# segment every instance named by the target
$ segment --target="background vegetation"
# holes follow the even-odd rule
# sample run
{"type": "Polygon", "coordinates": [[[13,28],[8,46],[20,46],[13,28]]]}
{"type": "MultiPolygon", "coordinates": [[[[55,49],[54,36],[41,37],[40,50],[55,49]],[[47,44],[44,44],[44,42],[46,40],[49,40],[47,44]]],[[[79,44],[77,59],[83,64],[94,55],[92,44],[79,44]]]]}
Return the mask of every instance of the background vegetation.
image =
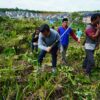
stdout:
{"type": "MultiPolygon", "coordinates": [[[[31,53],[30,43],[32,34],[34,31],[35,27],[40,26],[44,21],[32,19],[24,19],[20,20],[16,19],[12,19],[5,17],[0,17],[0,100],[100,100],[100,50],[96,50],[95,57],[96,63],[96,67],[94,68],[92,72],[91,77],[86,76],[83,71],[82,68],[82,63],[85,55],[84,53],[84,49],[82,43],[84,40],[84,35],[83,35],[81,40],[81,44],[77,44],[74,40],[70,39],[70,44],[68,50],[67,56],[68,58],[69,66],[65,66],[61,64],[61,58],[59,54],[58,59],[57,71],[54,75],[50,70],[51,70],[49,66],[47,66],[51,64],[51,59],[49,54],[47,54],[46,58],[44,61],[44,66],[41,68],[39,68],[37,62],[37,56],[39,55],[34,52],[35,53],[31,53]]],[[[80,21],[73,24],[73,28],[75,31],[78,27],[79,28],[84,32],[85,25],[81,22],[81,18],[80,21]]],[[[62,23],[59,21],[53,24],[57,27],[62,23]]],[[[74,15],[73,13],[73,17],[74,19],[74,15]]],[[[76,13],[75,16],[77,15],[76,13]]]]}

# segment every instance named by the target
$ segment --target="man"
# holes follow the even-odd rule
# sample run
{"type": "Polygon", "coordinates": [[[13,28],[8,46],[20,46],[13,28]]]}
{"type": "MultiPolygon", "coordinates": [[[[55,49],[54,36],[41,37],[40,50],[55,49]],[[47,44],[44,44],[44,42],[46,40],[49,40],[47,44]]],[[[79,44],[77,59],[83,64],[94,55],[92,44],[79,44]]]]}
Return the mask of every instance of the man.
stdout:
{"type": "Polygon", "coordinates": [[[99,22],[100,20],[98,16],[96,15],[98,14],[93,14],[91,17],[91,24],[87,25],[85,33],[86,33],[85,49],[86,55],[85,59],[83,63],[83,67],[85,70],[86,74],[90,75],[89,74],[91,73],[91,69],[95,66],[94,56],[94,52],[97,44],[98,38],[98,37],[100,34],[99,35],[100,31],[100,26],[99,22]]]}
{"type": "Polygon", "coordinates": [[[78,40],[79,39],[80,39],[82,35],[82,31],[78,28],[76,32],[78,40]]]}
{"type": "Polygon", "coordinates": [[[59,39],[59,35],[58,32],[52,29],[51,30],[47,24],[43,24],[40,28],[40,32],[41,32],[39,35],[38,46],[41,50],[40,54],[38,58],[38,62],[41,66],[44,56],[45,58],[46,53],[50,53],[52,57],[52,70],[54,73],[56,69],[57,57],[57,53],[59,45],[60,44],[58,40],[58,43],[52,47],[53,43],[57,42],[55,41],[59,39]]]}
{"type": "MultiPolygon", "coordinates": [[[[73,39],[79,42],[81,41],[76,37],[76,36],[71,28],[68,29],[68,30],[63,36],[60,40],[61,46],[61,48],[62,60],[65,65],[67,65],[66,56],[66,52],[68,47],[69,41],[69,36],[72,36],[73,39]]],[[[62,26],[58,28],[58,31],[60,35],[61,37],[63,33],[67,30],[68,26],[68,19],[66,18],[65,17],[62,21],[62,26]]]]}
{"type": "Polygon", "coordinates": [[[40,30],[39,32],[39,28],[38,26],[35,30],[35,31],[32,36],[32,42],[31,40],[32,48],[32,53],[34,50],[34,48],[37,53],[38,51],[38,40],[39,34],[40,30]]]}
{"type": "MultiPolygon", "coordinates": [[[[99,48],[100,42],[100,34],[99,34],[97,42],[97,50],[99,48]]],[[[100,25],[100,13],[97,13],[98,19],[99,17],[99,22],[98,22],[100,25]]]]}

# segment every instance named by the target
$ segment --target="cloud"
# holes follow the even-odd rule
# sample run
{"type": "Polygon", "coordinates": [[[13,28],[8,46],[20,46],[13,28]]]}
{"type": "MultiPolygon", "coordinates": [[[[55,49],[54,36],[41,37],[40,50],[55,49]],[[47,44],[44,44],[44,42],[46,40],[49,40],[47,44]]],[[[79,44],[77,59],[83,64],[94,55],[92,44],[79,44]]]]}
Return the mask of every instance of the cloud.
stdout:
{"type": "Polygon", "coordinates": [[[0,8],[16,8],[16,7],[24,9],[40,10],[51,11],[78,11],[89,10],[93,11],[91,10],[100,10],[100,0],[0,0],[0,8]]]}

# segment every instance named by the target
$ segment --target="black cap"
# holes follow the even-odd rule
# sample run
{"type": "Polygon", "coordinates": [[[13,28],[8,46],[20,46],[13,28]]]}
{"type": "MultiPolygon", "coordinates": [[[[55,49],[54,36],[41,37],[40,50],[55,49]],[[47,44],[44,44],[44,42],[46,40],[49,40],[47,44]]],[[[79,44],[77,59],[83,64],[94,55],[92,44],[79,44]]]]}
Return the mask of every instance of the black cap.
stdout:
{"type": "Polygon", "coordinates": [[[43,24],[42,26],[41,24],[40,31],[41,32],[50,31],[50,28],[48,24],[43,24]]]}
{"type": "Polygon", "coordinates": [[[63,18],[62,22],[67,21],[68,21],[68,18],[63,18]]]}
{"type": "Polygon", "coordinates": [[[100,18],[100,14],[98,13],[94,14],[91,16],[91,21],[93,21],[97,19],[99,16],[100,18]]]}

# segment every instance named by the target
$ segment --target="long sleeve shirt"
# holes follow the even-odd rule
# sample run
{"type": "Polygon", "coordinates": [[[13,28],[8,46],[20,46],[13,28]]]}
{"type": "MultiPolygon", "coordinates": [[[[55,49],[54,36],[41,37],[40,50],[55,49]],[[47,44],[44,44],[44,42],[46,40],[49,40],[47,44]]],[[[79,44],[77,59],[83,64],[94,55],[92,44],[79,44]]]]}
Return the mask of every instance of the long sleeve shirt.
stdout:
{"type": "Polygon", "coordinates": [[[32,39],[32,43],[37,42],[38,42],[38,39],[39,35],[38,35],[34,33],[33,32],[32,39]]]}
{"type": "MultiPolygon", "coordinates": [[[[55,44],[56,40],[59,40],[60,37],[58,32],[52,29],[50,29],[50,35],[48,37],[44,37],[41,32],[39,35],[38,44],[38,46],[39,48],[46,51],[47,47],[53,45],[54,42],[55,44]]],[[[60,46],[60,42],[58,41],[57,46],[59,47],[60,46]]]]}
{"type": "Polygon", "coordinates": [[[58,33],[59,31],[60,36],[62,36],[62,38],[60,39],[61,45],[68,46],[69,42],[69,34],[74,40],[78,41],[78,39],[71,28],[68,29],[68,31],[65,30],[67,30],[68,27],[64,28],[62,26],[58,28],[58,33]],[[66,31],[66,32],[63,36],[62,35],[65,31],[66,31]]]}

